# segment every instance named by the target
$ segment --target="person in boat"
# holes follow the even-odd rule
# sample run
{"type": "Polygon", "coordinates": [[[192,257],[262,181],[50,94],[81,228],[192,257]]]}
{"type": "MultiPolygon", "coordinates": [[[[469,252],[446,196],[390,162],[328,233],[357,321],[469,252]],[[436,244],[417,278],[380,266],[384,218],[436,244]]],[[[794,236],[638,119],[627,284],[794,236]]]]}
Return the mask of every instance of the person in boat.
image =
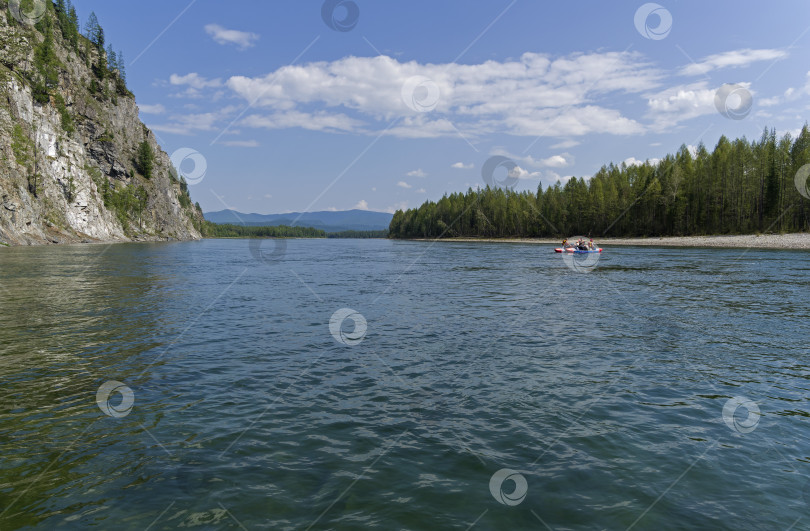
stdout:
{"type": "Polygon", "coordinates": [[[592,237],[589,241],[589,250],[596,250],[596,247],[594,243],[592,237]]]}
{"type": "Polygon", "coordinates": [[[577,246],[578,250],[589,250],[588,247],[588,246],[583,239],[580,239],[577,246]]]}
{"type": "Polygon", "coordinates": [[[567,238],[562,241],[562,248],[565,249],[568,241],[567,238]]]}

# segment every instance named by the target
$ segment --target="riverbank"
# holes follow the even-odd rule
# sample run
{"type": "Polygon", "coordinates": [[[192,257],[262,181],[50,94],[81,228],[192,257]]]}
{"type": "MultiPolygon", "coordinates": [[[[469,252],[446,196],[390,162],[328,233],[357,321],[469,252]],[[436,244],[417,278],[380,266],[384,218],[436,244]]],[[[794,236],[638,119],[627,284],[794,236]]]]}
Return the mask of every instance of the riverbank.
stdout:
{"type": "MultiPolygon", "coordinates": [[[[790,234],[740,235],[706,236],[663,237],[649,238],[594,238],[598,245],[605,248],[612,245],[629,246],[654,246],[708,248],[749,248],[772,249],[810,249],[810,233],[794,233],[790,234]]],[[[557,239],[477,238],[446,238],[438,241],[455,242],[487,242],[510,243],[527,243],[546,244],[559,246],[561,241],[557,239]]],[[[433,241],[425,238],[418,241],[433,241]]]]}

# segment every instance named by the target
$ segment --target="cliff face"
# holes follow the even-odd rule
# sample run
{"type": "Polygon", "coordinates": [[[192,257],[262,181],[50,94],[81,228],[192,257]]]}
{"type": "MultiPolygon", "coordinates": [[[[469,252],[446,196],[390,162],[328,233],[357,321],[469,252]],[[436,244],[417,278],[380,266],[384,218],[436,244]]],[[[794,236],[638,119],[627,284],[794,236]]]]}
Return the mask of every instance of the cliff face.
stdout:
{"type": "Polygon", "coordinates": [[[0,167],[0,242],[12,245],[90,241],[109,241],[198,239],[202,213],[191,202],[185,182],[178,178],[169,157],[158,145],[154,136],[139,119],[135,100],[116,71],[110,68],[102,49],[81,36],[63,34],[56,11],[49,0],[44,15],[32,21],[15,15],[6,0],[0,0],[0,167]]]}

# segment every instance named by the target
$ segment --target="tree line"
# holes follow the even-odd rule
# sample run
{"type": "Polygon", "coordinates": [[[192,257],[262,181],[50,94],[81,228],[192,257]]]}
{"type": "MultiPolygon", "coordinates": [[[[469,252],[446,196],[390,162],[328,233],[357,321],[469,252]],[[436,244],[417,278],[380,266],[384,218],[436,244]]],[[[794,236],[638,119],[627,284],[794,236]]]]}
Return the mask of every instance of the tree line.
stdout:
{"type": "Polygon", "coordinates": [[[271,226],[249,226],[230,224],[218,224],[207,221],[204,221],[200,229],[201,234],[205,237],[212,238],[326,238],[325,231],[309,227],[271,226]]]}
{"type": "MultiPolygon", "coordinates": [[[[61,41],[66,48],[72,51],[92,69],[94,75],[89,84],[90,92],[100,98],[114,100],[116,95],[133,96],[126,86],[125,60],[122,51],[116,52],[109,43],[105,51],[105,32],[92,11],[81,33],[77,11],[70,0],[57,0],[46,3],[46,12],[34,27],[44,36],[43,41],[35,46],[34,55],[34,70],[23,72],[31,84],[34,100],[41,104],[47,104],[52,96],[58,99],[59,95],[55,91],[59,83],[59,71],[63,66],[57,56],[55,49],[56,35],[61,35],[61,41]],[[111,93],[106,86],[105,80],[111,80],[115,91],[111,93]]],[[[21,10],[34,10],[30,0],[22,0],[21,10]]],[[[65,115],[65,106],[57,101],[58,111],[65,115]]],[[[8,24],[18,24],[11,15],[7,14],[8,24]]],[[[64,124],[66,132],[72,132],[70,123],[64,124]]]]}
{"type": "Polygon", "coordinates": [[[597,236],[666,236],[805,231],[810,227],[810,201],[798,191],[795,177],[799,169],[810,162],[810,132],[806,123],[795,140],[788,134],[778,139],[775,130],[765,130],[758,141],[748,141],[745,137],[731,141],[722,135],[712,153],[701,143],[694,152],[685,145],[659,162],[639,165],[611,164],[603,167],[589,179],[573,177],[564,184],[558,183],[545,189],[540,184],[536,192],[491,187],[446,195],[436,202],[429,200],[418,208],[395,212],[388,231],[392,238],[509,237],[565,237],[577,234],[597,236]]]}

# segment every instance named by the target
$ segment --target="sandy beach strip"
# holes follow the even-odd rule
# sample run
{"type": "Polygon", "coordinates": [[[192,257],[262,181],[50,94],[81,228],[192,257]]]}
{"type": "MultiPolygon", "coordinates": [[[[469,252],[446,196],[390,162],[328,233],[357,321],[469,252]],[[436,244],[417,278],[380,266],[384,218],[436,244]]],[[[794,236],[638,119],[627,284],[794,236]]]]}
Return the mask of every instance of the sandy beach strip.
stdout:
{"type": "MultiPolygon", "coordinates": [[[[672,247],[717,248],[750,248],[773,249],[810,249],[810,233],[794,233],[790,234],[736,235],[710,236],[661,237],[649,238],[593,238],[600,247],[606,248],[612,245],[621,246],[649,246],[672,247]]],[[[480,242],[503,243],[523,243],[544,244],[560,246],[561,240],[556,239],[476,238],[442,238],[440,242],[480,242]]],[[[429,239],[413,239],[417,241],[436,241],[429,239]]]]}

